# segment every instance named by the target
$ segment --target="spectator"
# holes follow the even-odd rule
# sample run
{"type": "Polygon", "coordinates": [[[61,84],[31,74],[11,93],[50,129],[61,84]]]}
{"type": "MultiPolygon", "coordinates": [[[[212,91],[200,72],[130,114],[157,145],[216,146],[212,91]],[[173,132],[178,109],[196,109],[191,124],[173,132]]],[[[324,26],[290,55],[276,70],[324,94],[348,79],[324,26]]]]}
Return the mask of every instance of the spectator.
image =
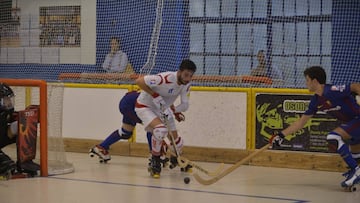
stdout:
{"type": "Polygon", "coordinates": [[[110,53],[107,54],[105,60],[102,65],[102,68],[108,72],[125,72],[126,69],[128,64],[128,58],[126,53],[120,50],[120,40],[116,37],[112,37],[110,41],[110,44],[111,48],[110,53]]]}
{"type": "Polygon", "coordinates": [[[282,81],[284,79],[283,74],[283,72],[278,68],[273,66],[271,69],[271,70],[268,74],[268,71],[266,67],[266,58],[264,50],[259,50],[257,54],[258,65],[257,66],[254,70],[252,70],[250,75],[253,76],[269,77],[273,79],[280,80],[282,81]]]}

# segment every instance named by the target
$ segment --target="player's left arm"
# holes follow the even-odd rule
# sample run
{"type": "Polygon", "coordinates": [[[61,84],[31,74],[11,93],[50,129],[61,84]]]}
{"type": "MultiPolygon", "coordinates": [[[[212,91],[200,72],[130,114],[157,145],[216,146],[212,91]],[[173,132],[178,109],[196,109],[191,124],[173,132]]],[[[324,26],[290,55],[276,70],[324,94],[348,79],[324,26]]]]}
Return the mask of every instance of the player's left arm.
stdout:
{"type": "Polygon", "coordinates": [[[190,85],[187,85],[186,87],[181,90],[180,95],[180,104],[175,107],[174,111],[175,113],[180,112],[186,112],[184,111],[188,110],[189,106],[190,87],[190,85]]]}

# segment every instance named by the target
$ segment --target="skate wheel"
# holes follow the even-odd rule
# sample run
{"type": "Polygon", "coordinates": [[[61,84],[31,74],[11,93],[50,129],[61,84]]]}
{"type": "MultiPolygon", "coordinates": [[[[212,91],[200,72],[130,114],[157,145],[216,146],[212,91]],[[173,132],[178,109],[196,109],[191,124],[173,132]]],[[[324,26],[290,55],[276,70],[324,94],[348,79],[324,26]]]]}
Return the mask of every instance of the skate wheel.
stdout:
{"type": "Polygon", "coordinates": [[[176,166],[177,165],[172,165],[172,164],[168,167],[171,169],[175,168],[176,166]]]}
{"type": "Polygon", "coordinates": [[[0,175],[0,181],[3,180],[3,181],[11,179],[11,175],[12,175],[10,171],[4,174],[0,175]]]}
{"type": "Polygon", "coordinates": [[[345,187],[345,191],[350,192],[355,192],[357,190],[356,186],[352,185],[354,186],[345,187]]]}
{"type": "Polygon", "coordinates": [[[89,153],[90,158],[91,157],[94,157],[94,154],[93,153],[89,153]]]}
{"type": "Polygon", "coordinates": [[[0,181],[5,181],[10,179],[5,175],[1,175],[0,177],[0,181]]]}

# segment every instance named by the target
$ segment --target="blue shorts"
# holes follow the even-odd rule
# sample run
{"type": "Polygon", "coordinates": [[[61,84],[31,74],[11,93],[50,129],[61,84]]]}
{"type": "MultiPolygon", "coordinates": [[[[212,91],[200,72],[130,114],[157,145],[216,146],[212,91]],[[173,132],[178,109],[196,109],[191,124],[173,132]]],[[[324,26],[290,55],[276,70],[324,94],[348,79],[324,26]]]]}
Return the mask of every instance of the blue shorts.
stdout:
{"type": "Polygon", "coordinates": [[[349,142],[349,144],[359,144],[360,142],[360,117],[357,117],[348,122],[340,125],[340,127],[344,130],[352,137],[349,142]]]}
{"type": "Polygon", "coordinates": [[[130,125],[134,126],[138,123],[142,123],[140,119],[138,117],[134,109],[135,109],[135,103],[139,93],[134,91],[133,92],[129,92],[120,100],[119,105],[119,110],[123,116],[123,118],[122,122],[130,125]]]}

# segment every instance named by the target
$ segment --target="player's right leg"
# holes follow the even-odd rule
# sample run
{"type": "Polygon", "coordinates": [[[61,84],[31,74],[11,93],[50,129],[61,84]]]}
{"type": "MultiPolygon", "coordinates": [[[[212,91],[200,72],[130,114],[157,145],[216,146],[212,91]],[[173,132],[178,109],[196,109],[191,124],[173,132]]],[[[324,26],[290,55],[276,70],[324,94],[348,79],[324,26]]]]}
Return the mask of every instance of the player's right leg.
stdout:
{"type": "Polygon", "coordinates": [[[163,145],[163,141],[166,136],[167,136],[168,132],[167,127],[156,119],[154,119],[154,120],[150,125],[150,126],[154,125],[151,142],[152,144],[152,149],[151,153],[152,155],[150,164],[149,169],[150,174],[155,178],[159,178],[160,177],[161,169],[161,158],[160,158],[163,145]]]}
{"type": "Polygon", "coordinates": [[[327,136],[327,140],[329,144],[330,149],[336,150],[336,152],[340,154],[343,159],[350,169],[349,173],[346,178],[341,184],[342,187],[348,187],[353,185],[360,181],[360,168],[355,160],[352,156],[349,148],[347,144],[345,144],[341,136],[338,132],[332,131],[327,136]]]}

